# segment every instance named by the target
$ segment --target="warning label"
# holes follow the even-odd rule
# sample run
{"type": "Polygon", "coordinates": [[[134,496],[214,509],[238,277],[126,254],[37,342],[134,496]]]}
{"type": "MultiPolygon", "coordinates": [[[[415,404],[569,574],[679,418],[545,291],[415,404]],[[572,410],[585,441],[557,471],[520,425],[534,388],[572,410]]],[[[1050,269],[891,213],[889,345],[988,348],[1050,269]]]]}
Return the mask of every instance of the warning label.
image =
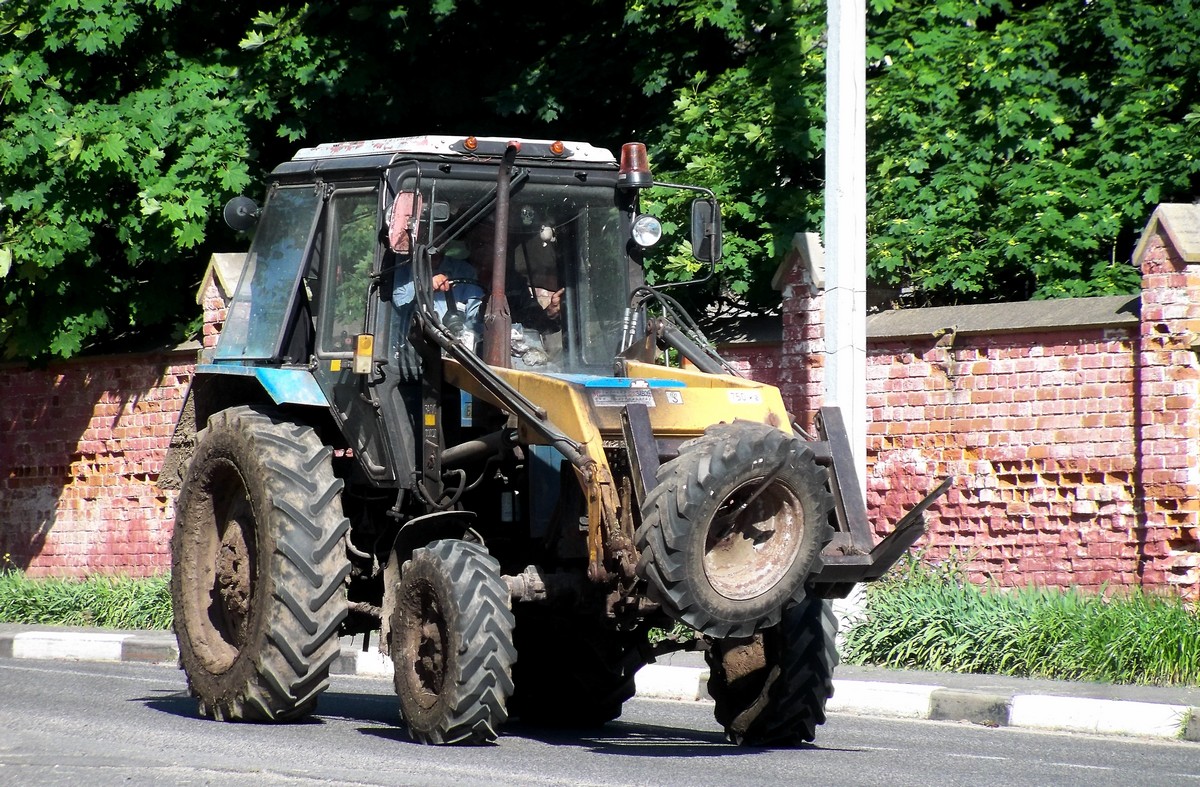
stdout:
{"type": "Polygon", "coordinates": [[[642,404],[648,407],[655,407],[653,392],[649,389],[611,389],[592,392],[592,402],[595,407],[620,407],[632,404],[642,404]]]}

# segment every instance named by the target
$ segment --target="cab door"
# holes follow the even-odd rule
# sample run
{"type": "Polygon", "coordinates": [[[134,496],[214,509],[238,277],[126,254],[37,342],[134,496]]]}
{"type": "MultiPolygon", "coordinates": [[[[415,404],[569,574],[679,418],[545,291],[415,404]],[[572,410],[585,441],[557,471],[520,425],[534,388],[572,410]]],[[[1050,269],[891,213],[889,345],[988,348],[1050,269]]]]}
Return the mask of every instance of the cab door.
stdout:
{"type": "Polygon", "coordinates": [[[368,332],[369,302],[378,298],[372,273],[377,270],[381,248],[379,241],[380,202],[378,184],[335,187],[325,204],[323,264],[319,277],[320,296],[315,376],[328,398],[345,437],[367,475],[376,483],[394,485],[396,481],[395,462],[391,455],[375,391],[378,371],[373,364],[369,374],[354,374],[353,363],[356,337],[368,332]]]}

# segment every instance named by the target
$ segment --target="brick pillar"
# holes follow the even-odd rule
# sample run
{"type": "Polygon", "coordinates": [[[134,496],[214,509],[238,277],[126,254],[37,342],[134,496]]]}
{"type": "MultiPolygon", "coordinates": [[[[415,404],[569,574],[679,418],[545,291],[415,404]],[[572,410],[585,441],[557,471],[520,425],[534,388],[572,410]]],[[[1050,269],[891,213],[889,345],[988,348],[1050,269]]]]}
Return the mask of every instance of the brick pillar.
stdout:
{"type": "Polygon", "coordinates": [[[1142,583],[1149,586],[1169,584],[1178,586],[1191,599],[1200,598],[1200,534],[1197,529],[1200,509],[1200,372],[1197,355],[1200,350],[1200,205],[1160,205],[1153,215],[1133,256],[1143,275],[1138,390],[1135,404],[1139,435],[1137,455],[1143,512],[1140,536],[1142,583]]]}
{"type": "Polygon", "coordinates": [[[203,359],[211,356],[219,335],[227,316],[227,306],[231,299],[246,261],[247,254],[237,253],[216,253],[212,256],[196,297],[196,303],[202,307],[204,319],[201,341],[202,345],[201,355],[203,359]]]}
{"type": "Polygon", "coordinates": [[[203,309],[204,319],[202,333],[202,346],[206,351],[215,347],[218,336],[226,318],[227,301],[219,286],[215,277],[211,277],[207,280],[207,284],[200,296],[201,305],[203,309]]]}
{"type": "Polygon", "coordinates": [[[824,364],[824,337],[823,324],[824,290],[823,253],[818,236],[814,233],[798,234],[794,236],[792,248],[775,274],[772,286],[782,291],[783,309],[783,328],[779,377],[781,393],[785,403],[800,426],[811,433],[814,428],[813,422],[821,401],[822,375],[824,364]]]}

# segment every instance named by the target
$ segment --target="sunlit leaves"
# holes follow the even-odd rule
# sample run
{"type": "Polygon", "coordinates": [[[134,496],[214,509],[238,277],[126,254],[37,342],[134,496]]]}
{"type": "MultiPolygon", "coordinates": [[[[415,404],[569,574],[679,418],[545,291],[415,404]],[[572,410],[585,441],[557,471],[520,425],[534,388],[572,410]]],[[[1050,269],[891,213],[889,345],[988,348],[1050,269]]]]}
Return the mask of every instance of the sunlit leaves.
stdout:
{"type": "Polygon", "coordinates": [[[111,2],[106,0],[35,0],[0,4],[0,109],[8,122],[0,126],[0,175],[6,208],[0,215],[3,293],[0,323],[2,357],[73,356],[99,333],[117,333],[171,319],[172,298],[163,296],[187,282],[171,265],[205,239],[207,226],[223,198],[249,182],[246,138],[240,105],[229,98],[236,93],[236,69],[162,49],[162,29],[171,25],[174,0],[111,2]]]}
{"type": "Polygon", "coordinates": [[[870,266],[877,278],[913,287],[915,301],[936,303],[1102,294],[1134,290],[1139,279],[1128,260],[1138,233],[1159,200],[1190,200],[1200,181],[1195,151],[1196,127],[1185,133],[1189,105],[1176,85],[1194,82],[1200,57],[1192,43],[1200,32],[1200,20],[1190,2],[1171,4],[1101,0],[1085,4],[1056,0],[1020,6],[999,0],[945,0],[937,4],[895,3],[868,21],[877,63],[869,80],[870,266]]]}
{"type": "MultiPolygon", "coordinates": [[[[492,133],[588,140],[612,148],[636,138],[648,143],[656,178],[709,186],[722,200],[726,234],[720,284],[703,293],[751,305],[779,305],[771,277],[796,232],[823,229],[826,3],[803,0],[585,0],[566,14],[540,15],[522,7],[450,0],[430,4],[302,2],[182,4],[177,0],[0,0],[0,357],[47,357],[84,348],[98,327],[113,335],[191,319],[191,293],[216,242],[221,203],[235,193],[255,189],[263,170],[290,155],[299,144],[411,133],[492,133]]],[[[868,0],[868,266],[876,279],[913,288],[913,302],[939,303],[1118,292],[1137,285],[1128,256],[1156,201],[1192,201],[1200,189],[1199,15],[1196,0],[1038,0],[868,0]]],[[[650,258],[653,278],[688,279],[699,272],[679,232],[650,258]]],[[[659,197],[683,216],[692,194],[659,197]]]]}
{"type": "MultiPolygon", "coordinates": [[[[737,18],[716,12],[696,17],[720,28],[730,49],[743,55],[723,71],[698,71],[690,83],[676,90],[670,123],[664,125],[657,140],[649,140],[657,177],[712,187],[722,201],[725,234],[723,258],[717,266],[721,278],[715,294],[738,304],[769,306],[779,300],[769,283],[794,231],[818,229],[822,198],[818,162],[823,141],[824,54],[821,42],[825,5],[817,3],[762,3],[753,8],[743,6],[737,18]]],[[[682,280],[694,275],[694,265],[686,265],[682,251],[665,261],[651,260],[662,280],[682,280]]],[[[642,23],[675,3],[643,2],[642,23]]],[[[691,195],[681,194],[674,199],[690,201],[691,195]]]]}

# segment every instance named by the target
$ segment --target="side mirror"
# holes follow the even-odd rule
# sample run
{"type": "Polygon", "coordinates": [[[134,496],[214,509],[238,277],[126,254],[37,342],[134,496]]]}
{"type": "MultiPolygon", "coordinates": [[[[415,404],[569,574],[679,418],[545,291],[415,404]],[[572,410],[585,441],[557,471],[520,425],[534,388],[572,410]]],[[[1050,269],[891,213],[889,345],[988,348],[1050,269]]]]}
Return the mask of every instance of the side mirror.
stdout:
{"type": "Polygon", "coordinates": [[[720,260],[722,255],[722,229],[719,203],[714,198],[698,198],[692,202],[691,225],[691,243],[694,257],[699,261],[712,264],[720,260]]]}
{"type": "Polygon", "coordinates": [[[253,200],[245,196],[237,196],[228,201],[223,210],[223,219],[230,228],[238,232],[245,232],[254,227],[260,215],[260,208],[253,200]]]}

